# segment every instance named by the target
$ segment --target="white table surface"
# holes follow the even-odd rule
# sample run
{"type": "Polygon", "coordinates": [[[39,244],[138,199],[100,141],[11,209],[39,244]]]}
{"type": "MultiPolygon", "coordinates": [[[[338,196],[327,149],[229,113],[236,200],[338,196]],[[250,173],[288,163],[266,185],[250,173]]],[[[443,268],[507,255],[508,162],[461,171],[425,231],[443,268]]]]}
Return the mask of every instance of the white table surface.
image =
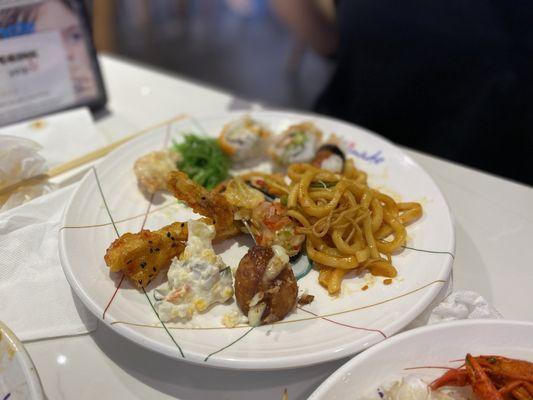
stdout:
{"type": "MultiPolygon", "coordinates": [[[[289,399],[305,399],[325,378],[347,360],[341,360],[307,368],[274,372],[250,372],[228,371],[190,365],[155,354],[119,336],[101,323],[95,332],[82,336],[27,342],[27,348],[36,365],[49,399],[206,399],[280,399],[284,388],[288,389],[289,399]]],[[[505,318],[533,321],[533,292],[530,287],[533,280],[533,189],[528,187],[412,151],[405,150],[429,172],[445,194],[455,218],[457,246],[454,267],[454,288],[472,289],[486,297],[505,318]]],[[[163,73],[130,64],[108,56],[101,56],[101,63],[109,96],[110,115],[98,121],[97,125],[111,141],[182,113],[199,114],[220,112],[238,104],[230,95],[163,73]]]]}

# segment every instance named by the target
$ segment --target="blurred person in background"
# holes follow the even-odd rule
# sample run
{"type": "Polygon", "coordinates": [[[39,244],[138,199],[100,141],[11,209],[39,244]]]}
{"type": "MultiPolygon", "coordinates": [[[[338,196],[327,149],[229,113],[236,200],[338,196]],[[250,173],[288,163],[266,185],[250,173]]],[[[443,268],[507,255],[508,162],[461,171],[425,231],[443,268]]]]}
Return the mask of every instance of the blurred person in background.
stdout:
{"type": "Polygon", "coordinates": [[[528,163],[533,147],[533,2],[524,0],[449,0],[443,1],[397,0],[290,0],[271,0],[275,11],[299,37],[318,52],[335,60],[336,69],[331,80],[316,102],[316,111],[350,121],[379,133],[398,143],[491,172],[533,184],[533,168],[528,163]],[[324,6],[334,9],[336,18],[327,18],[324,6]]]}

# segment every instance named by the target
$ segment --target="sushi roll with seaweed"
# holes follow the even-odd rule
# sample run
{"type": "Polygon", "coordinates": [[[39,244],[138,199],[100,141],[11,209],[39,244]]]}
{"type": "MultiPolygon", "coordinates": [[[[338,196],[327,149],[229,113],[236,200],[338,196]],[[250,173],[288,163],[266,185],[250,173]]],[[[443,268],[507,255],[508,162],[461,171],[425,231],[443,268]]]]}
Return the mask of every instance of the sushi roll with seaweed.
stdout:
{"type": "Polygon", "coordinates": [[[304,123],[293,125],[286,129],[285,131],[275,138],[269,149],[269,154],[276,164],[285,166],[294,163],[308,162],[312,160],[321,142],[322,137],[322,133],[312,122],[304,122],[304,123]]]}
{"type": "Polygon", "coordinates": [[[330,143],[326,143],[318,149],[312,162],[312,165],[316,166],[316,167],[330,171],[334,173],[343,173],[346,157],[343,151],[335,144],[330,143]]]}
{"type": "Polygon", "coordinates": [[[244,162],[261,155],[266,147],[266,143],[270,135],[269,131],[259,123],[247,116],[241,118],[230,122],[225,125],[221,132],[218,140],[222,151],[228,155],[233,162],[244,162]]]}

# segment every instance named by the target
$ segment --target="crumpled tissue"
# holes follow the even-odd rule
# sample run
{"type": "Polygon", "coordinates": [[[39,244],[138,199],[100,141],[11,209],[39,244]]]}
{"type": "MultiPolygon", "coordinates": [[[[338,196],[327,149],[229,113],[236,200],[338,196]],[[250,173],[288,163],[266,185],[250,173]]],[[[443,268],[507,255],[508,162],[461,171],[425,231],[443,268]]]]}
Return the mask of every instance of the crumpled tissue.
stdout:
{"type": "Polygon", "coordinates": [[[480,294],[471,290],[451,290],[451,283],[446,284],[441,291],[422,313],[409,324],[404,330],[408,330],[427,325],[451,321],[469,319],[498,319],[503,318],[501,314],[480,294]]]}
{"type": "Polygon", "coordinates": [[[428,324],[432,324],[457,320],[468,319],[497,319],[502,318],[501,314],[482,296],[476,292],[468,290],[459,290],[453,292],[449,295],[436,307],[432,311],[429,317],[428,324]]]}
{"type": "MultiPolygon", "coordinates": [[[[47,168],[46,160],[39,153],[42,149],[41,145],[29,139],[7,135],[0,135],[0,187],[8,186],[21,180],[27,179],[41,174],[45,172],[47,168]]],[[[0,196],[0,212],[4,211],[24,203],[34,198],[51,191],[56,187],[50,183],[43,183],[27,187],[22,187],[12,193],[0,196]]]]}

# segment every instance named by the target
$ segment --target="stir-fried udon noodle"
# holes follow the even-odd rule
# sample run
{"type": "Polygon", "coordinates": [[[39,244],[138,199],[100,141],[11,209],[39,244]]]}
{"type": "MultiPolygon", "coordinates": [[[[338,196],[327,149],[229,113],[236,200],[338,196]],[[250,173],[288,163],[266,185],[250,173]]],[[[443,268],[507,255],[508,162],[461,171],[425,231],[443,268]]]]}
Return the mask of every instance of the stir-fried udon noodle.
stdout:
{"type": "Polygon", "coordinates": [[[397,275],[397,271],[393,265],[391,256],[405,244],[407,235],[405,226],[422,216],[422,207],[418,202],[396,202],[389,196],[368,186],[366,173],[356,168],[351,160],[347,160],[343,173],[338,174],[306,164],[291,164],[287,172],[291,184],[285,184],[279,179],[274,180],[276,189],[286,193],[287,215],[299,223],[296,231],[306,235],[306,249],[308,257],[319,270],[319,283],[326,288],[330,294],[339,293],[342,279],[347,272],[359,269],[367,269],[374,275],[392,278],[397,275]]]}

